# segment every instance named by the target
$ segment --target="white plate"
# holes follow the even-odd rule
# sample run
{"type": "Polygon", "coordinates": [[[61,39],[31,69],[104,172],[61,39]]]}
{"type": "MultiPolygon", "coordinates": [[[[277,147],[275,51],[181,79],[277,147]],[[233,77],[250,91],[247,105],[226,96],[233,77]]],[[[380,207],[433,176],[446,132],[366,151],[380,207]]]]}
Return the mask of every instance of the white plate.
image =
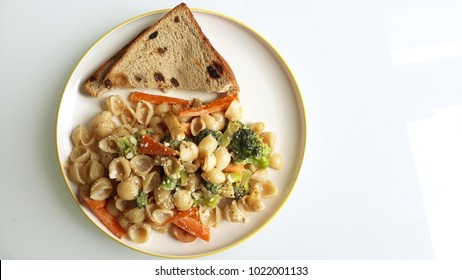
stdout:
{"type": "MultiPolygon", "coordinates": [[[[218,252],[236,245],[253,235],[272,219],[287,200],[293,188],[302,164],[306,141],[306,124],[304,108],[298,87],[288,67],[271,45],[253,30],[231,18],[208,11],[193,10],[194,15],[208,38],[214,46],[229,63],[235,74],[241,89],[240,98],[244,111],[244,122],[263,121],[266,125],[266,130],[276,132],[278,139],[276,151],[283,155],[285,164],[284,169],[280,171],[270,170],[270,177],[280,190],[277,196],[265,201],[266,209],[262,212],[252,215],[248,223],[244,224],[224,222],[216,229],[212,229],[210,243],[200,240],[186,244],[177,241],[169,235],[154,232],[147,243],[137,244],[125,239],[120,240],[114,236],[84,207],[79,204],[76,198],[76,185],[70,181],[64,169],[64,165],[72,148],[70,136],[73,129],[82,124],[88,125],[93,116],[102,110],[108,93],[98,98],[89,97],[82,91],[82,85],[86,78],[102,63],[113,54],[141,30],[157,21],[167,11],[158,11],[142,15],[128,21],[115,28],[98,41],[84,56],[73,71],[63,93],[57,118],[57,148],[61,169],[68,187],[76,203],[87,217],[100,229],[115,240],[135,250],[152,255],[164,257],[196,257],[218,252]]],[[[191,99],[191,92],[177,91],[169,92],[170,95],[191,99]]],[[[213,95],[196,92],[195,96],[206,100],[214,98],[213,95]]],[[[118,90],[113,93],[127,96],[130,91],[118,90]]],[[[148,92],[156,93],[155,89],[148,92]]]]}

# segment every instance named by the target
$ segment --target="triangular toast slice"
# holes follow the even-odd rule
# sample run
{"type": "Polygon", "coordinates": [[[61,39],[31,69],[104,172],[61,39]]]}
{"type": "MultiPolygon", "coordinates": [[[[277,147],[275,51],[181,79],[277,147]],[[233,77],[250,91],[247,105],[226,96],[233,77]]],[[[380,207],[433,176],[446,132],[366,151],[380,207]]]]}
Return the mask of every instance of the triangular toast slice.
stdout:
{"type": "Polygon", "coordinates": [[[171,10],[152,26],[148,28],[138,36],[112,65],[106,74],[103,84],[107,89],[122,88],[156,88],[164,91],[173,88],[211,92],[225,93],[232,92],[237,93],[239,89],[234,73],[226,61],[214,48],[206,37],[186,4],[182,3],[171,10]]]}

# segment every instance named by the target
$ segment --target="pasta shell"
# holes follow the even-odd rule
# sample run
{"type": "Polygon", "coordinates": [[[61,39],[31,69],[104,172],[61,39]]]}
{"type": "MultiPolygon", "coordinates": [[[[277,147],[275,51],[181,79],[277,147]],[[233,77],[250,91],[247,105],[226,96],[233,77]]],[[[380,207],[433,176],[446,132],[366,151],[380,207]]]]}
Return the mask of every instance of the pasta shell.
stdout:
{"type": "Polygon", "coordinates": [[[145,177],[142,183],[142,187],[144,192],[147,193],[149,193],[153,191],[154,189],[158,187],[161,181],[161,177],[159,173],[160,172],[154,171],[149,173],[145,176],[145,177]]]}
{"type": "Polygon", "coordinates": [[[220,170],[222,170],[228,166],[231,161],[231,156],[227,148],[223,147],[219,147],[215,150],[214,155],[216,159],[216,165],[215,167],[220,170]]]}
{"type": "Polygon", "coordinates": [[[117,210],[121,211],[122,212],[132,208],[136,206],[136,201],[132,200],[133,201],[128,201],[123,199],[119,196],[116,194],[114,197],[114,204],[117,210]]]}
{"type": "Polygon", "coordinates": [[[148,102],[144,101],[141,101],[137,103],[135,111],[135,116],[137,120],[140,124],[147,125],[149,124],[151,120],[154,115],[154,108],[152,104],[148,102]]]}
{"type": "Polygon", "coordinates": [[[227,198],[234,198],[234,189],[232,185],[230,184],[226,184],[222,187],[221,192],[221,196],[227,198]]]}
{"type": "Polygon", "coordinates": [[[199,208],[199,217],[202,224],[206,226],[213,227],[217,227],[217,226],[222,220],[222,212],[220,208],[216,207],[212,209],[205,207],[201,205],[199,208]]]}
{"type": "Polygon", "coordinates": [[[264,131],[265,127],[265,123],[261,122],[256,122],[251,124],[250,123],[249,128],[253,131],[258,135],[262,133],[264,131]]]}
{"type": "Polygon", "coordinates": [[[112,135],[109,135],[98,142],[98,147],[101,151],[113,154],[120,152],[118,146],[115,141],[118,138],[112,135]]]}
{"type": "Polygon", "coordinates": [[[111,133],[111,135],[117,138],[126,136],[131,135],[133,131],[132,132],[133,128],[129,125],[123,125],[114,129],[111,133]]]}
{"type": "Polygon", "coordinates": [[[241,105],[239,101],[235,100],[231,102],[231,103],[227,110],[225,112],[225,117],[231,121],[237,121],[241,119],[243,114],[243,110],[241,105]]]}
{"type": "Polygon", "coordinates": [[[202,178],[208,182],[212,183],[213,184],[219,184],[223,183],[226,179],[224,173],[216,168],[212,168],[210,171],[204,172],[201,175],[202,178]]]}
{"type": "Polygon", "coordinates": [[[86,184],[86,178],[85,178],[83,173],[82,172],[84,165],[83,163],[74,163],[70,165],[69,172],[70,179],[74,182],[80,184],[86,184]]]}
{"type": "Polygon", "coordinates": [[[170,105],[166,103],[160,103],[162,104],[158,104],[155,108],[155,115],[157,116],[161,116],[167,112],[170,111],[170,105]]]}
{"type": "Polygon", "coordinates": [[[108,178],[102,177],[98,179],[92,184],[90,191],[90,197],[91,199],[100,201],[109,198],[113,190],[113,187],[111,182],[108,178]]]}
{"type": "Polygon", "coordinates": [[[170,111],[169,111],[162,115],[162,119],[167,127],[172,138],[172,139],[177,140],[182,140],[185,138],[185,134],[183,128],[180,124],[176,116],[170,111]]]}
{"type": "Polygon", "coordinates": [[[130,161],[130,165],[133,172],[134,173],[139,176],[143,176],[147,175],[154,166],[154,161],[150,156],[144,155],[135,155],[130,161]]]}
{"type": "Polygon", "coordinates": [[[200,161],[196,159],[192,162],[185,162],[183,163],[184,169],[187,173],[195,173],[200,167],[200,161]]]}
{"type": "Polygon", "coordinates": [[[136,122],[136,118],[135,113],[133,109],[127,106],[125,106],[122,110],[121,114],[120,114],[117,116],[119,120],[122,124],[127,125],[134,126],[136,122]]]}
{"type": "Polygon", "coordinates": [[[79,126],[73,130],[71,136],[72,141],[75,146],[78,146],[76,145],[80,144],[80,140],[82,136],[82,126],[79,126]]]}
{"type": "Polygon", "coordinates": [[[128,228],[132,225],[134,224],[124,215],[124,212],[123,214],[119,216],[119,222],[120,226],[126,230],[128,230],[128,228]]]}
{"type": "Polygon", "coordinates": [[[149,223],[152,229],[161,233],[167,233],[170,227],[170,224],[162,225],[158,225],[153,222],[149,220],[147,222],[149,223]]]}
{"type": "Polygon", "coordinates": [[[219,131],[223,129],[225,125],[225,118],[223,114],[224,113],[218,112],[217,113],[209,114],[202,115],[201,117],[203,120],[205,124],[205,127],[208,129],[216,131],[219,131]]]}
{"type": "Polygon", "coordinates": [[[277,142],[277,138],[275,133],[271,132],[264,132],[260,134],[260,136],[263,142],[268,145],[269,148],[274,149],[276,146],[277,142]]]}
{"type": "Polygon", "coordinates": [[[268,173],[266,169],[259,169],[253,173],[250,178],[253,181],[258,182],[262,182],[266,180],[268,176],[268,173]]]}
{"type": "Polygon", "coordinates": [[[191,134],[194,136],[198,135],[200,131],[207,127],[206,126],[205,122],[202,117],[197,117],[193,119],[192,119],[190,127],[191,134]]]}
{"type": "Polygon", "coordinates": [[[104,111],[99,114],[91,121],[91,125],[93,129],[97,136],[101,139],[108,136],[111,132],[116,126],[115,122],[112,119],[112,114],[108,111],[104,111]]]}
{"type": "Polygon", "coordinates": [[[178,189],[173,196],[173,201],[175,206],[177,210],[181,211],[185,211],[189,209],[193,206],[194,201],[191,195],[191,192],[187,190],[179,189],[178,189]]]}
{"type": "Polygon", "coordinates": [[[258,190],[254,190],[250,195],[247,195],[239,199],[238,203],[241,208],[246,211],[253,212],[259,212],[265,209],[265,205],[261,199],[261,195],[259,191],[258,190]]]}
{"type": "Polygon", "coordinates": [[[148,124],[148,128],[155,134],[164,134],[166,129],[166,127],[161,117],[159,116],[153,116],[151,119],[150,123],[148,124]]]}
{"type": "Polygon", "coordinates": [[[69,156],[69,157],[72,162],[79,163],[84,163],[88,161],[90,159],[91,151],[88,147],[81,145],[76,145],[72,150],[69,156]]]}
{"type": "Polygon", "coordinates": [[[127,106],[126,102],[121,97],[117,95],[113,95],[106,99],[106,103],[109,111],[113,114],[117,116],[121,114],[122,114],[123,109],[127,106]]]}
{"type": "Polygon", "coordinates": [[[152,211],[150,219],[153,222],[157,225],[163,225],[168,219],[173,217],[174,215],[174,214],[173,210],[163,209],[156,209],[152,211]]]}
{"type": "Polygon", "coordinates": [[[174,204],[173,204],[171,191],[158,187],[153,190],[153,194],[156,204],[162,209],[172,209],[174,208],[174,204]]]}
{"type": "Polygon", "coordinates": [[[171,156],[169,157],[167,157],[162,163],[163,168],[165,173],[168,177],[175,178],[179,178],[180,174],[180,173],[183,169],[183,166],[178,158],[171,156]]]}
{"type": "Polygon", "coordinates": [[[132,181],[127,179],[119,183],[117,187],[117,193],[119,197],[125,200],[134,200],[138,194],[139,194],[141,189],[139,185],[132,181]]]}
{"type": "Polygon", "coordinates": [[[99,158],[99,160],[102,165],[107,169],[108,169],[109,164],[114,160],[114,156],[113,154],[102,151],[100,151],[98,152],[99,158]]]}
{"type": "Polygon", "coordinates": [[[207,172],[211,170],[215,167],[217,161],[215,156],[214,153],[206,152],[203,159],[202,163],[201,168],[204,172],[207,172]]]}
{"type": "Polygon", "coordinates": [[[127,235],[129,239],[135,242],[140,243],[146,243],[149,238],[151,234],[151,227],[149,224],[145,223],[141,223],[137,224],[134,224],[129,227],[127,231],[127,235]]]}
{"type": "Polygon", "coordinates": [[[111,161],[111,162],[108,167],[109,174],[109,178],[112,179],[116,179],[114,180],[121,181],[129,177],[131,173],[131,169],[130,162],[126,159],[123,157],[118,157],[111,161]]]}
{"type": "Polygon", "coordinates": [[[192,192],[199,188],[201,177],[195,173],[188,173],[187,177],[185,181],[181,186],[185,189],[192,192]]]}
{"type": "Polygon", "coordinates": [[[144,209],[138,208],[139,207],[135,207],[129,210],[124,213],[125,218],[129,220],[132,223],[137,224],[135,223],[140,223],[144,221],[146,217],[146,213],[145,213],[144,209]]]}
{"type": "Polygon", "coordinates": [[[73,130],[71,137],[74,144],[74,145],[78,145],[81,144],[85,146],[89,146],[93,144],[95,142],[94,133],[83,126],[80,126],[73,130]]]}
{"type": "Polygon", "coordinates": [[[86,173],[87,182],[90,183],[92,183],[104,175],[104,168],[102,164],[97,160],[89,160],[85,165],[84,169],[86,173]]]}
{"type": "Polygon", "coordinates": [[[236,222],[243,223],[247,222],[248,215],[242,208],[238,206],[238,205],[235,199],[233,201],[225,206],[222,210],[224,219],[231,222],[236,222]]]}
{"type": "Polygon", "coordinates": [[[283,164],[284,165],[282,156],[278,153],[272,153],[270,157],[269,164],[270,167],[277,170],[281,170],[283,168],[283,164]]]}
{"type": "Polygon", "coordinates": [[[198,158],[199,150],[196,144],[192,142],[188,141],[182,141],[180,145],[180,151],[179,155],[180,159],[184,162],[191,162],[198,158]]]}
{"type": "Polygon", "coordinates": [[[217,148],[218,147],[218,143],[216,139],[210,134],[209,134],[200,141],[198,146],[200,155],[204,155],[207,152],[213,153],[217,148]]]}
{"type": "Polygon", "coordinates": [[[270,180],[265,180],[261,185],[261,190],[260,188],[261,196],[264,199],[270,198],[274,196],[278,193],[278,189],[274,183],[270,180]]]}

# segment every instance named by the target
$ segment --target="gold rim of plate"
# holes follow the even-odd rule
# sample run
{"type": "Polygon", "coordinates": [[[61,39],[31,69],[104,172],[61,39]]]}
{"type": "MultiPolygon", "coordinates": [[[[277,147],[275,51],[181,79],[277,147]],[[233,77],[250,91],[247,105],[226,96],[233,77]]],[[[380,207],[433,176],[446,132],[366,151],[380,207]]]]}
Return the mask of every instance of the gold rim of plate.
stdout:
{"type": "Polygon", "coordinates": [[[282,203],[272,215],[258,227],[247,235],[235,242],[229,245],[219,249],[204,253],[189,255],[166,255],[158,254],[140,249],[129,244],[107,233],[103,228],[93,221],[93,220],[82,207],[68,182],[65,170],[63,164],[60,160],[58,143],[59,139],[58,130],[58,121],[61,109],[62,100],[65,92],[72,77],[82,61],[93,49],[97,45],[105,38],[123,26],[144,17],[165,13],[172,9],[166,9],[156,10],[136,16],[125,21],[110,30],[94,43],[84,54],[76,65],[71,73],[62,93],[55,124],[56,130],[56,150],[60,169],[65,183],[70,193],[78,207],[89,220],[106,235],[124,246],[141,253],[162,258],[174,258],[178,259],[195,258],[208,256],[222,252],[232,248],[240,244],[249,239],[269,224],[284,206],[293,192],[302,168],[307,142],[307,134],[308,126],[304,102],[299,86],[292,71],[282,56],[270,42],[254,29],[249,26],[230,16],[217,12],[209,10],[196,8],[190,8],[193,13],[196,12],[214,15],[230,21],[242,27],[259,39],[263,41],[267,48],[272,51],[276,58],[280,60],[284,68],[288,71],[288,75],[291,79],[293,84],[293,88],[298,94],[300,103],[297,103],[299,107],[297,112],[301,113],[301,127],[303,130],[301,134],[302,149],[299,154],[297,166],[299,170],[296,170],[292,185],[286,197],[282,203]]]}

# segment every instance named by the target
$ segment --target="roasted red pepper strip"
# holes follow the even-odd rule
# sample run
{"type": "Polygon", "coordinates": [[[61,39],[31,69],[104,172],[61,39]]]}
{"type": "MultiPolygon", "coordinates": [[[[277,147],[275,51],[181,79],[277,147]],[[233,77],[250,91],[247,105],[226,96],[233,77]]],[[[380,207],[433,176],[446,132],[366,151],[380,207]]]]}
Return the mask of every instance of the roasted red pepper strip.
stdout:
{"type": "Polygon", "coordinates": [[[198,215],[198,209],[195,207],[193,207],[185,211],[177,211],[174,216],[173,216],[165,221],[163,224],[163,225],[167,225],[168,224],[173,223],[178,220],[186,217],[198,215]]]}
{"type": "Polygon", "coordinates": [[[192,217],[188,216],[178,220],[172,223],[174,224],[190,234],[195,236],[205,241],[210,241],[210,228],[205,226],[199,221],[195,219],[192,217]]]}
{"type": "Polygon", "coordinates": [[[179,152],[158,142],[152,137],[146,134],[145,134],[141,136],[140,141],[140,145],[139,152],[142,154],[154,155],[169,156],[174,156],[179,154],[179,152]]]}

